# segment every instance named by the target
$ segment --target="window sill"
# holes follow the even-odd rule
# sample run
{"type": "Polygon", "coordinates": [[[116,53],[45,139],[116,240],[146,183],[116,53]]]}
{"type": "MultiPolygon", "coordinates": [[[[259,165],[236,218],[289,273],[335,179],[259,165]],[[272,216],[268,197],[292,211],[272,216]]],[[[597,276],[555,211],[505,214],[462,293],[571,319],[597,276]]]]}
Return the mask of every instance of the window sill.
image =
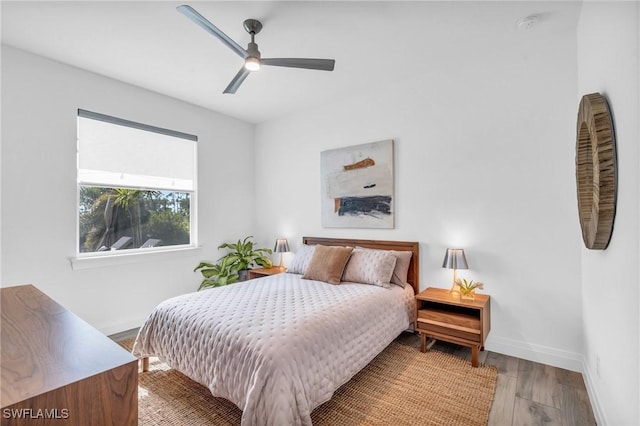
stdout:
{"type": "Polygon", "coordinates": [[[172,248],[157,250],[132,251],[122,252],[115,254],[108,253],[108,254],[77,256],[69,259],[73,270],[76,270],[132,264],[149,261],[161,261],[184,257],[194,256],[202,251],[202,247],[183,247],[181,248],[172,248]]]}

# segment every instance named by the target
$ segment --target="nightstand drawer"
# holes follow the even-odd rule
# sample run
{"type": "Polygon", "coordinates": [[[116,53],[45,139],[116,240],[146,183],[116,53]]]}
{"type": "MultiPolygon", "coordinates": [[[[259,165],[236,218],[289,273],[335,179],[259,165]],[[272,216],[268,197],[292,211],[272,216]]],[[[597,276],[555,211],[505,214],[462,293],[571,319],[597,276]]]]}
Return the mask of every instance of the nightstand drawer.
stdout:
{"type": "Polygon", "coordinates": [[[436,333],[443,336],[451,336],[474,342],[480,342],[481,338],[480,329],[475,330],[464,327],[454,326],[422,318],[418,318],[417,323],[417,331],[430,333],[428,332],[436,333]]]}
{"type": "Polygon", "coordinates": [[[457,328],[461,330],[473,332],[479,331],[481,328],[479,313],[477,310],[468,310],[458,308],[458,310],[444,311],[433,309],[419,309],[417,315],[419,320],[422,319],[426,322],[447,327],[457,328]]]}

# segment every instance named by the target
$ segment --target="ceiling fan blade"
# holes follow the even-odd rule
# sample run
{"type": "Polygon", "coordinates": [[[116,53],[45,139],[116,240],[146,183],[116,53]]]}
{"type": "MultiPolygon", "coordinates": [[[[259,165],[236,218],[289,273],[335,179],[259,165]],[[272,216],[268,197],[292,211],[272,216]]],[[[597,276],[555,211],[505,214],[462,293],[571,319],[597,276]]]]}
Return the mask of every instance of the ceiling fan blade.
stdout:
{"type": "Polygon", "coordinates": [[[335,60],[331,59],[320,59],[298,58],[265,58],[261,60],[263,65],[277,66],[309,69],[329,71],[334,71],[335,60]]]}
{"type": "Polygon", "coordinates": [[[228,94],[234,94],[246,78],[251,72],[243,66],[236,75],[226,88],[223,93],[228,94]]]}
{"type": "Polygon", "coordinates": [[[216,37],[236,53],[244,59],[245,59],[249,56],[248,52],[237,43],[218,28],[201,15],[194,9],[187,5],[182,5],[177,7],[177,10],[198,25],[211,34],[216,37]]]}

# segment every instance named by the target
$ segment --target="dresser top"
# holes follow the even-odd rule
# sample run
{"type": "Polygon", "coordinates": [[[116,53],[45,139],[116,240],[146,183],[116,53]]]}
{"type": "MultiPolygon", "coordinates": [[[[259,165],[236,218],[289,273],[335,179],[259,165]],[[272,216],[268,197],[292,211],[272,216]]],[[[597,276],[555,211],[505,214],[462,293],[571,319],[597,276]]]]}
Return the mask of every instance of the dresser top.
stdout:
{"type": "Polygon", "coordinates": [[[1,406],[6,407],[32,397],[132,362],[137,362],[136,358],[110,339],[81,319],[54,301],[45,294],[32,285],[1,288],[0,296],[1,304],[0,341],[1,351],[0,363],[1,371],[1,406]]]}

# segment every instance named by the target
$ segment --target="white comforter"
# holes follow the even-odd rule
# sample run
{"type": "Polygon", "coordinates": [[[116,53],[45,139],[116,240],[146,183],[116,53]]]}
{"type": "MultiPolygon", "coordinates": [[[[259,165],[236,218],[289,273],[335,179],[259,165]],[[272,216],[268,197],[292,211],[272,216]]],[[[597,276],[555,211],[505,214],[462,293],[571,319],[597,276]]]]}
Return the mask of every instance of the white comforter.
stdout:
{"type": "Polygon", "coordinates": [[[310,413],[316,407],[330,399],[334,391],[364,367],[413,321],[413,289],[408,285],[404,290],[394,285],[387,289],[371,285],[342,283],[338,285],[300,279],[301,275],[287,273],[180,296],[167,300],[156,307],[140,330],[133,351],[136,356],[156,356],[194,380],[208,387],[213,395],[230,400],[243,410],[242,425],[311,425],[310,413]]]}

